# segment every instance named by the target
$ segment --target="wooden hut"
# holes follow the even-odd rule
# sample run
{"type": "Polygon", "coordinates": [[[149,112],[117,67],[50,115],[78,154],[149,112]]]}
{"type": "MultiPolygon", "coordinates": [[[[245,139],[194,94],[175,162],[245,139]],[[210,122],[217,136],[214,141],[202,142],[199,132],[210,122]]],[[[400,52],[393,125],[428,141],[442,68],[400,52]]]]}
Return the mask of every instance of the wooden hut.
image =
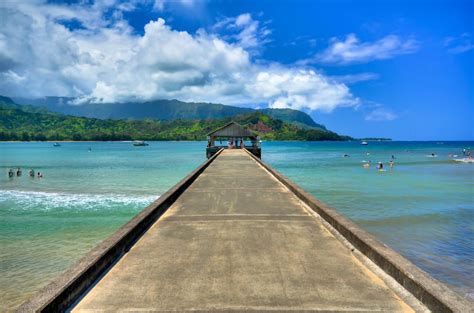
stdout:
{"type": "Polygon", "coordinates": [[[230,123],[208,134],[208,143],[206,151],[207,158],[209,158],[222,148],[229,149],[246,149],[257,157],[261,158],[261,151],[259,137],[255,133],[235,122],[230,122],[230,123]]]}

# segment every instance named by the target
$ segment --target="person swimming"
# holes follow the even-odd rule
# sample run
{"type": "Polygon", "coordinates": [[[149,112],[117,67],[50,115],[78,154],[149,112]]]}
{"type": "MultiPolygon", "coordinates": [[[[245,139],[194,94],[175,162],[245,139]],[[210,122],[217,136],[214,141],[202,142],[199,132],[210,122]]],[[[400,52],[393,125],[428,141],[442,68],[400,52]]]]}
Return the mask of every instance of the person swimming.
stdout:
{"type": "Polygon", "coordinates": [[[38,178],[43,178],[43,174],[40,172],[38,172],[37,175],[38,178]]]}
{"type": "Polygon", "coordinates": [[[363,164],[364,169],[365,168],[369,168],[371,165],[371,161],[369,161],[371,160],[367,161],[367,163],[363,164]]]}
{"type": "Polygon", "coordinates": [[[11,179],[14,175],[14,170],[10,168],[8,172],[8,175],[11,179]]]}
{"type": "Polygon", "coordinates": [[[350,155],[346,154],[344,154],[343,157],[350,157],[350,155]]]}
{"type": "Polygon", "coordinates": [[[377,169],[379,170],[383,170],[384,168],[383,163],[379,161],[378,164],[377,169]]]}
{"type": "Polygon", "coordinates": [[[35,173],[34,169],[30,169],[29,172],[29,176],[33,178],[35,177],[35,173]]]}
{"type": "Polygon", "coordinates": [[[392,169],[394,165],[394,164],[393,160],[390,160],[389,163],[390,168],[392,169]]]}
{"type": "Polygon", "coordinates": [[[395,157],[393,154],[391,157],[392,160],[396,158],[395,157]]]}
{"type": "Polygon", "coordinates": [[[19,176],[23,175],[22,174],[22,172],[21,168],[18,167],[16,171],[16,175],[19,176]]]}

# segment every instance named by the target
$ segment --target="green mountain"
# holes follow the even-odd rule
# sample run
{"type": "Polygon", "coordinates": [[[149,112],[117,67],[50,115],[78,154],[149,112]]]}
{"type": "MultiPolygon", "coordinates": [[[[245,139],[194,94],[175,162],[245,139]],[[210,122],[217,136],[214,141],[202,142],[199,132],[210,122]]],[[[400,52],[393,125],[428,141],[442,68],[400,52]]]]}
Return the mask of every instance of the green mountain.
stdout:
{"type": "Polygon", "coordinates": [[[2,105],[12,107],[19,107],[19,105],[14,102],[11,98],[3,96],[0,95],[0,105],[2,105]]]}
{"type": "Polygon", "coordinates": [[[273,118],[281,120],[298,126],[301,128],[310,129],[312,128],[317,129],[326,130],[326,127],[323,125],[315,123],[313,119],[307,114],[301,111],[290,109],[262,109],[261,112],[273,118]]]}
{"type": "MultiPolygon", "coordinates": [[[[38,99],[31,99],[15,98],[16,103],[44,107],[50,111],[69,115],[103,119],[142,119],[149,118],[161,120],[192,119],[215,119],[233,116],[258,111],[251,108],[245,108],[212,103],[202,103],[184,102],[177,100],[157,100],[145,102],[109,103],[86,103],[79,105],[70,105],[74,98],[62,97],[47,97],[38,99]]],[[[326,128],[322,125],[315,123],[309,115],[300,111],[289,109],[262,109],[261,112],[276,119],[291,123],[301,127],[311,129],[311,128],[325,130],[326,128]]]]}
{"type": "Polygon", "coordinates": [[[259,111],[254,111],[234,116],[217,119],[194,120],[188,119],[165,121],[148,119],[140,120],[123,120],[90,118],[65,115],[45,111],[35,112],[30,111],[31,107],[19,105],[3,96],[0,100],[0,140],[49,140],[53,141],[66,140],[195,140],[205,140],[207,134],[215,129],[224,125],[233,120],[248,127],[258,133],[262,139],[271,140],[347,140],[351,137],[340,136],[336,133],[325,130],[309,128],[305,129],[272,117],[259,111]]]}

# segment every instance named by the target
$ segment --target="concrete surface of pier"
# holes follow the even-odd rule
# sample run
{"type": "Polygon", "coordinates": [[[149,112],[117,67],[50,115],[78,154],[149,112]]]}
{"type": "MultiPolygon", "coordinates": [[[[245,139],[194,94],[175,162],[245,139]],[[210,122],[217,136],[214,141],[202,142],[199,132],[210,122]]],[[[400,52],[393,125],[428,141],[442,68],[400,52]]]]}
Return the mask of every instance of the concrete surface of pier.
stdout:
{"type": "Polygon", "coordinates": [[[162,311],[211,310],[234,311],[244,310],[301,311],[413,311],[413,306],[394,288],[388,286],[384,280],[356,257],[353,251],[332,233],[302,201],[247,153],[242,150],[226,150],[221,153],[132,247],[76,304],[72,311],[78,312],[97,311],[162,311]]]}

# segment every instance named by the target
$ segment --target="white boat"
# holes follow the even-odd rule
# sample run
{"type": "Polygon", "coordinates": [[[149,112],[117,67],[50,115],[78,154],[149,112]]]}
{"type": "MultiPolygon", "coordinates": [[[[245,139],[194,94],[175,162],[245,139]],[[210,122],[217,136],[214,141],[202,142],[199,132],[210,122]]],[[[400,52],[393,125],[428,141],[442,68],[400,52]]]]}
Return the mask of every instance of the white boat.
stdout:
{"type": "Polygon", "coordinates": [[[468,158],[465,158],[461,159],[455,159],[453,160],[457,162],[468,163],[474,163],[474,159],[470,158],[472,159],[468,158]]]}
{"type": "Polygon", "coordinates": [[[367,141],[363,141],[359,144],[364,145],[368,145],[368,142],[367,141]]]}
{"type": "Polygon", "coordinates": [[[137,141],[132,144],[135,146],[149,146],[149,144],[147,142],[143,141],[137,141]]]}

